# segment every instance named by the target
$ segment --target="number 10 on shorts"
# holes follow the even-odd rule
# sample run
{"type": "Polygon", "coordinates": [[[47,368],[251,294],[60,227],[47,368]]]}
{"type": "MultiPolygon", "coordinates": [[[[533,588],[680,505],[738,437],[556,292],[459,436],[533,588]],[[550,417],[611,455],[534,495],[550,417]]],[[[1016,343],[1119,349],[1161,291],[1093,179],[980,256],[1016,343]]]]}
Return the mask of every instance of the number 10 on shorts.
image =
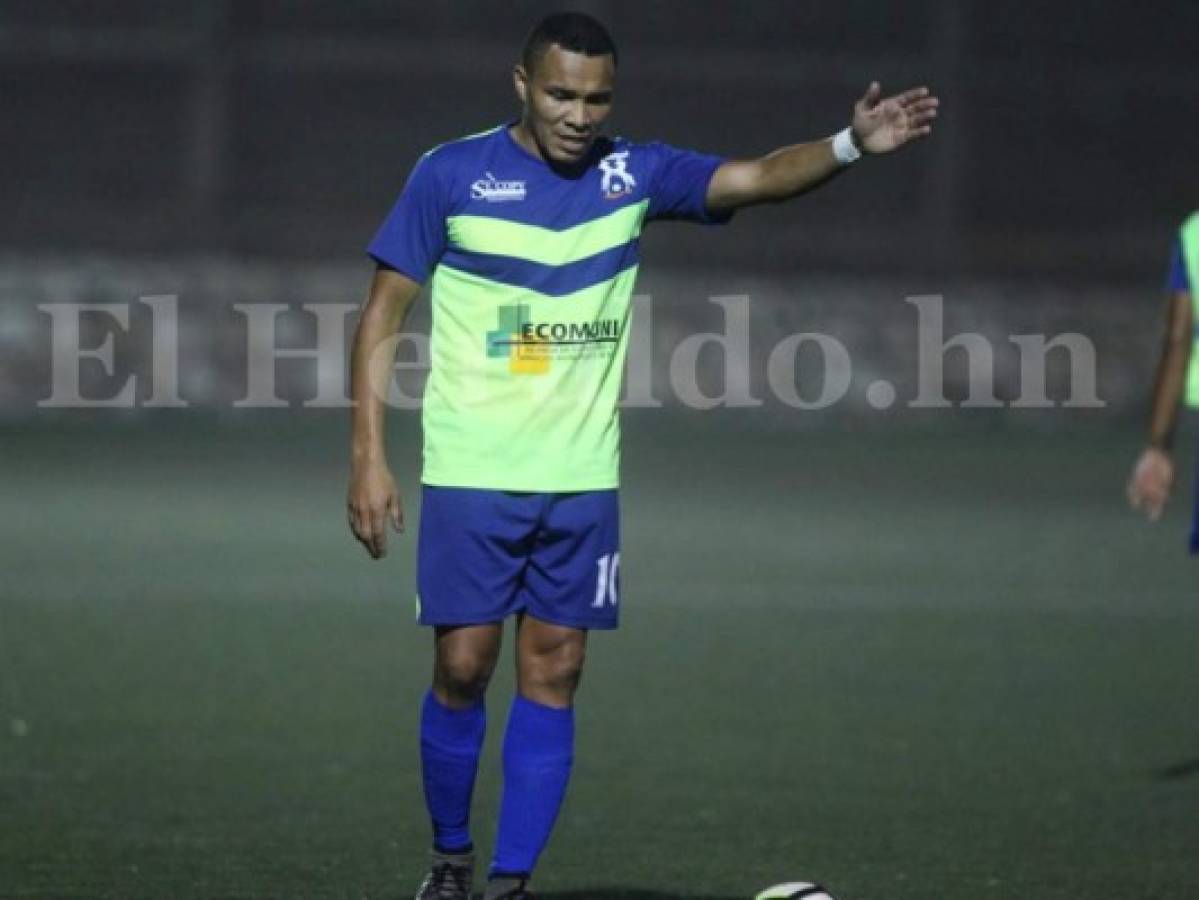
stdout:
{"type": "Polygon", "coordinates": [[[596,561],[597,577],[595,598],[592,604],[592,608],[602,608],[606,603],[616,607],[618,602],[617,579],[620,561],[620,552],[603,555],[596,561]]]}

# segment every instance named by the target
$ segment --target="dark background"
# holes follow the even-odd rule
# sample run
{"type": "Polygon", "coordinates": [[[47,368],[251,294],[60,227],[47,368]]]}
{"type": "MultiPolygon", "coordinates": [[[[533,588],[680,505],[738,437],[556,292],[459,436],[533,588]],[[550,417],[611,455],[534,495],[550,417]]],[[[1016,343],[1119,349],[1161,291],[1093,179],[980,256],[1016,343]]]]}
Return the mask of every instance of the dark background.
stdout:
{"type": "MultiPolygon", "coordinates": [[[[857,270],[866,266],[927,272],[1086,279],[1159,279],[1172,230],[1195,202],[1198,5],[1186,2],[1021,4],[942,0],[718,3],[595,1],[575,4],[608,22],[622,55],[612,130],[738,157],[826,135],[845,125],[851,106],[872,77],[893,89],[926,82],[943,97],[945,111],[934,142],[888,162],[877,178],[849,178],[797,208],[759,211],[718,243],[680,228],[655,251],[658,262],[739,265],[751,254],[757,271],[857,270]]],[[[490,126],[517,112],[508,75],[525,32],[550,3],[267,0],[126,0],[103,4],[62,0],[6,0],[0,4],[0,117],[5,133],[0,169],[0,242],[11,250],[61,249],[131,253],[202,250],[296,259],[356,257],[418,156],[428,146],[490,126]]]]}
{"type": "MultiPolygon", "coordinates": [[[[1177,496],[1155,529],[1128,510],[1122,489],[1143,442],[1145,407],[1160,338],[1162,285],[1173,232],[1199,196],[1199,3],[685,2],[578,2],[609,23],[622,53],[614,131],[742,156],[836,132],[872,77],[894,90],[927,81],[945,101],[934,139],[885,160],[868,160],[821,192],[782,207],[744,211],[728,229],[657,225],[647,236],[640,290],[653,296],[653,380],[665,406],[623,414],[621,631],[592,639],[578,710],[579,738],[571,792],[534,886],[548,900],[732,900],[780,881],[822,879],[843,900],[1068,900],[1104,896],[1189,900],[1199,896],[1199,653],[1195,560],[1187,555],[1194,441],[1181,442],[1177,496]],[[752,339],[742,358],[757,397],[770,347],[796,332],[830,333],[854,351],[854,390],[836,409],[682,409],[665,388],[666,361],[686,336],[723,329],[719,295],[749,296],[752,339]],[[1010,335],[1080,333],[1095,343],[1101,408],[1063,409],[1071,377],[1062,357],[1049,362],[1050,408],[965,408],[961,350],[943,359],[949,408],[873,410],[863,398],[876,377],[912,398],[917,352],[914,294],[943,294],[946,335],[977,331],[992,341],[997,395],[1010,402],[1024,385],[1010,335]]],[[[301,305],[361,302],[373,268],[361,252],[422,150],[516,115],[508,72],[543,3],[0,0],[0,898],[410,898],[425,869],[428,838],[417,759],[417,710],[429,676],[429,634],[411,624],[421,461],[418,412],[390,413],[387,446],[409,521],[382,562],[370,562],[345,527],[348,411],[311,409],[318,373],[312,359],[278,361],[282,409],[234,408],[246,385],[247,327],[234,304],[280,304],[279,347],[312,347],[314,322],[301,305]],[[111,398],[133,376],[143,402],[153,380],[149,295],[177,297],[183,409],[45,408],[52,393],[50,304],[105,303],[130,311],[128,331],[100,313],[83,322],[82,347],[113,343],[113,366],[79,362],[84,397],[111,398]]],[[[482,859],[491,845],[512,665],[507,654],[488,699],[490,724],[473,821],[482,859]]],[[[720,354],[699,360],[700,382],[719,394],[720,354]]],[[[428,329],[423,297],[410,327],[428,329]]]]}

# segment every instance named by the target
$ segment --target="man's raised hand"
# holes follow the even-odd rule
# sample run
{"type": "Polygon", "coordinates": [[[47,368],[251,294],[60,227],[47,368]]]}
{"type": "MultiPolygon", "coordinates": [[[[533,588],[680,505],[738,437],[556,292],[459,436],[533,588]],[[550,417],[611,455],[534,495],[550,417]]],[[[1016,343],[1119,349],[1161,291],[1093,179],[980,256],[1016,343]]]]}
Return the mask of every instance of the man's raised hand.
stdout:
{"type": "Polygon", "coordinates": [[[931,95],[927,87],[918,87],[884,99],[879,82],[872,82],[863,97],[855,104],[852,127],[855,140],[864,151],[871,153],[887,153],[931,133],[933,120],[937,117],[939,99],[931,95]]]}

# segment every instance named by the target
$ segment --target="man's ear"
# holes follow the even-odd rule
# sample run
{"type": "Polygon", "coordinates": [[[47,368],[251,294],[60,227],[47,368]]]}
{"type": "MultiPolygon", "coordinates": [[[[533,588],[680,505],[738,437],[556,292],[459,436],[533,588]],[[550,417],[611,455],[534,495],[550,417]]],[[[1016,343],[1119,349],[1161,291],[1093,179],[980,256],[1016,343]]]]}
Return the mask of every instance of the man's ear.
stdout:
{"type": "Polygon", "coordinates": [[[528,74],[522,64],[518,64],[514,67],[513,74],[513,80],[514,88],[519,100],[523,104],[527,104],[528,100],[528,74]]]}

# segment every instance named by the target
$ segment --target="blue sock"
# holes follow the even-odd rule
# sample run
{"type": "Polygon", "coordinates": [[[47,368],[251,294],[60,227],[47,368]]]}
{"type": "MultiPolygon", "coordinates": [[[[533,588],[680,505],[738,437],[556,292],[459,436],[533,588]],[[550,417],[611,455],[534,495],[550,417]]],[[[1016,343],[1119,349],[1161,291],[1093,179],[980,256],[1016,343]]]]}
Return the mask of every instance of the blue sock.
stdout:
{"type": "Polygon", "coordinates": [[[566,791],[573,759],[574,725],[573,708],[562,709],[546,706],[517,695],[514,699],[508,720],[503,749],[504,783],[495,853],[489,875],[531,874],[542,851],[547,843],[566,791]]]}
{"type": "Polygon", "coordinates": [[[420,741],[425,800],[433,826],[434,848],[441,852],[464,852],[472,849],[469,827],[470,806],[485,729],[485,708],[482,701],[466,710],[451,709],[438,701],[431,690],[425,696],[422,708],[420,741]]]}

